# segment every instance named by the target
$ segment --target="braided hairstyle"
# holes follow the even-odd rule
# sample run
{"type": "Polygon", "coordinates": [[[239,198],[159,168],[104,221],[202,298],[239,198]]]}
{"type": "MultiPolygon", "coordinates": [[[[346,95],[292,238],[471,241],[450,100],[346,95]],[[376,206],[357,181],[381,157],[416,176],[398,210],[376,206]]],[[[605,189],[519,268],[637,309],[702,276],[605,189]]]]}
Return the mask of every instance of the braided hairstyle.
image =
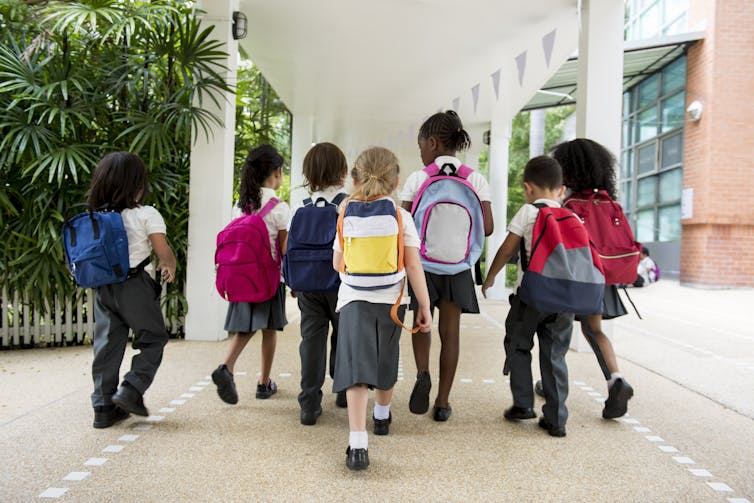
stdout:
{"type": "Polygon", "coordinates": [[[617,199],[616,180],[616,159],[604,146],[590,139],[580,138],[562,143],[556,146],[552,152],[552,156],[559,162],[563,171],[563,183],[574,192],[592,191],[596,189],[605,190],[613,200],[617,199]]]}
{"type": "Polygon", "coordinates": [[[422,139],[428,139],[434,136],[444,148],[454,151],[460,151],[468,149],[471,145],[471,140],[469,134],[464,129],[460,118],[455,111],[450,110],[443,112],[439,112],[429,117],[422,125],[417,136],[422,139]]]}
{"type": "Polygon", "coordinates": [[[284,160],[276,150],[270,144],[262,144],[249,152],[244,164],[241,177],[240,195],[238,203],[238,207],[247,213],[259,210],[261,206],[261,184],[276,170],[282,167],[284,160]]]}
{"type": "Polygon", "coordinates": [[[146,196],[147,169],[142,159],[136,153],[122,151],[108,153],[99,161],[93,173],[87,196],[87,205],[92,212],[105,207],[118,211],[128,208],[133,208],[141,204],[146,196]]]}
{"type": "Polygon", "coordinates": [[[356,188],[352,195],[353,199],[366,200],[378,197],[390,195],[396,187],[399,175],[399,169],[398,159],[392,151],[382,147],[371,147],[361,153],[356,160],[352,174],[355,182],[356,188]]]}

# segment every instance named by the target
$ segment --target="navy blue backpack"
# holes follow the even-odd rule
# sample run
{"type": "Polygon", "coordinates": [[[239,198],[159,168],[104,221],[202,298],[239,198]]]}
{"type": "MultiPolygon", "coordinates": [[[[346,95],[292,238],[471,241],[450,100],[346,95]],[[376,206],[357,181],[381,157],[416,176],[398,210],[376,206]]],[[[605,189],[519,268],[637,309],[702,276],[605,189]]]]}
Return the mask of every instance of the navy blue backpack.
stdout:
{"type": "MultiPolygon", "coordinates": [[[[63,226],[63,244],[68,266],[76,282],[80,287],[91,288],[125,281],[129,276],[129,257],[127,237],[121,214],[115,211],[86,211],[66,220],[63,226]]],[[[150,261],[148,257],[136,269],[141,269],[150,261]]]]}
{"type": "Polygon", "coordinates": [[[304,199],[304,206],[298,209],[292,219],[288,236],[287,249],[283,262],[282,271],[286,283],[291,290],[297,292],[336,292],[340,284],[339,274],[333,268],[333,244],[337,231],[338,207],[347,195],[339,192],[332,202],[320,197],[315,202],[310,198],[304,199]]]}

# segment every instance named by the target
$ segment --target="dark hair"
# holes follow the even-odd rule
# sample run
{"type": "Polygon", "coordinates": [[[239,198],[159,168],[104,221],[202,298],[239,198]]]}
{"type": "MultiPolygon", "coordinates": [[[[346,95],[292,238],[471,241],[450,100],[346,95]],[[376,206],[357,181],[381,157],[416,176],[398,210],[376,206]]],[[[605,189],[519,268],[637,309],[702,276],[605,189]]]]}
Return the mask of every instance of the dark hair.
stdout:
{"type": "Polygon", "coordinates": [[[306,180],[305,186],[312,192],[319,191],[331,186],[338,186],[342,184],[343,179],[346,175],[348,167],[346,158],[341,149],[331,143],[324,142],[314,145],[307,153],[303,161],[303,174],[306,180]]]}
{"type": "Polygon", "coordinates": [[[418,134],[419,138],[427,139],[433,136],[446,148],[454,151],[465,150],[471,146],[471,140],[468,133],[464,129],[460,117],[452,109],[445,112],[439,112],[429,117],[422,125],[418,134]]]}
{"type": "Polygon", "coordinates": [[[523,175],[523,181],[531,183],[543,189],[551,190],[560,188],[563,184],[562,168],[557,161],[551,157],[543,155],[531,159],[525,164],[523,175]]]}
{"type": "Polygon", "coordinates": [[[242,170],[240,191],[238,207],[247,212],[260,209],[261,205],[261,184],[276,170],[282,167],[284,160],[272,146],[268,144],[263,144],[249,151],[242,170]]]}
{"type": "Polygon", "coordinates": [[[122,151],[108,153],[99,161],[93,173],[89,190],[87,194],[87,204],[90,210],[94,211],[106,207],[119,211],[123,209],[136,207],[143,201],[146,196],[147,169],[141,158],[134,153],[122,151]]]}
{"type": "Polygon", "coordinates": [[[650,256],[650,254],[649,249],[645,246],[643,246],[642,249],[642,253],[648,256],[650,256]]]}
{"type": "Polygon", "coordinates": [[[617,199],[615,163],[615,158],[606,148],[595,141],[583,138],[579,138],[574,140],[562,143],[556,146],[551,154],[561,164],[565,185],[574,192],[590,191],[596,189],[606,190],[612,199],[617,199]]]}

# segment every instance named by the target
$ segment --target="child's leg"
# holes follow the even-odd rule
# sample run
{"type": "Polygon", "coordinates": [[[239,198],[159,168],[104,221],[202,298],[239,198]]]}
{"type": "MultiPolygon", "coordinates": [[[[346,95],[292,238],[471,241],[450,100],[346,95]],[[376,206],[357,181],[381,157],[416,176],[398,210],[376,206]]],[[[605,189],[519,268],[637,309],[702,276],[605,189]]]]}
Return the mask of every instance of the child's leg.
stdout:
{"type": "Polygon", "coordinates": [[[94,323],[92,374],[94,385],[94,390],[91,397],[93,407],[112,406],[111,397],[116,392],[119,382],[119,371],[127,344],[129,328],[122,322],[120,318],[110,311],[101,298],[100,293],[96,293],[94,303],[95,325],[94,323]]]}
{"type": "Polygon", "coordinates": [[[247,333],[242,333],[241,332],[233,334],[224,362],[230,373],[233,374],[234,370],[234,366],[238,358],[243,350],[251,339],[255,332],[247,333]]]}
{"type": "Polygon", "coordinates": [[[506,333],[504,340],[504,345],[506,357],[504,367],[504,374],[510,374],[510,385],[514,406],[529,409],[534,407],[534,397],[531,368],[531,351],[533,347],[533,338],[537,325],[537,313],[523,305],[515,294],[510,296],[511,307],[505,322],[506,333]]]}
{"type": "Polygon", "coordinates": [[[440,368],[438,394],[435,403],[435,407],[447,407],[450,392],[457,367],[459,356],[459,346],[460,324],[461,309],[455,304],[444,300],[440,300],[439,305],[439,313],[438,328],[441,341],[440,362],[440,368]]]}
{"type": "Polygon", "coordinates": [[[601,315],[592,315],[581,319],[581,326],[582,332],[592,348],[606,380],[610,380],[613,373],[619,372],[614,350],[610,341],[602,330],[601,323],[602,319],[601,315]]]}
{"type": "Polygon", "coordinates": [[[273,329],[263,329],[262,331],[263,337],[261,355],[261,373],[259,382],[266,385],[270,380],[271,369],[274,357],[276,346],[277,331],[273,329]]]}
{"type": "MultiPolygon", "coordinates": [[[[347,389],[347,393],[349,426],[350,432],[362,432],[366,433],[366,417],[368,398],[368,388],[364,385],[355,385],[347,389]]],[[[366,448],[366,446],[351,446],[354,448],[366,448]]]]}
{"type": "Polygon", "coordinates": [[[383,390],[375,389],[375,403],[382,406],[388,406],[390,405],[393,393],[393,388],[387,390],[383,390]]]}
{"type": "Polygon", "coordinates": [[[551,315],[552,319],[540,324],[538,328],[540,369],[545,397],[545,403],[542,408],[545,420],[549,425],[560,428],[564,428],[568,415],[568,411],[565,404],[568,393],[568,374],[565,356],[569,348],[572,328],[572,315],[558,314],[551,315]]]}
{"type": "MultiPolygon", "coordinates": [[[[429,368],[429,360],[431,341],[431,332],[422,332],[420,331],[412,334],[412,345],[415,362],[417,370],[417,374],[423,372],[428,372],[429,368]]],[[[414,328],[416,325],[416,321],[414,321],[414,328]]],[[[417,319],[415,315],[413,319],[417,319]]]]}
{"type": "Polygon", "coordinates": [[[307,411],[314,411],[318,409],[321,403],[322,393],[321,389],[324,383],[327,358],[327,339],[330,321],[327,315],[326,307],[318,293],[299,293],[297,297],[298,303],[301,313],[301,341],[299,347],[299,351],[301,363],[301,391],[298,398],[301,409],[307,411]]]}

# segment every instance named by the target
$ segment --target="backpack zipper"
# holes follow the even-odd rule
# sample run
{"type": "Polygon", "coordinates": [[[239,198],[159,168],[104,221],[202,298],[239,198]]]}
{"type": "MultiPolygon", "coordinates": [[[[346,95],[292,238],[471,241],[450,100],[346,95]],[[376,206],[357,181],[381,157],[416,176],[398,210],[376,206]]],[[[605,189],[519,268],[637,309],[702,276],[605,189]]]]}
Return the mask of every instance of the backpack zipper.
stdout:
{"type": "Polygon", "coordinates": [[[599,257],[602,258],[612,259],[619,258],[623,258],[637,255],[640,253],[637,251],[633,252],[619,255],[603,255],[598,253],[599,257]]]}

